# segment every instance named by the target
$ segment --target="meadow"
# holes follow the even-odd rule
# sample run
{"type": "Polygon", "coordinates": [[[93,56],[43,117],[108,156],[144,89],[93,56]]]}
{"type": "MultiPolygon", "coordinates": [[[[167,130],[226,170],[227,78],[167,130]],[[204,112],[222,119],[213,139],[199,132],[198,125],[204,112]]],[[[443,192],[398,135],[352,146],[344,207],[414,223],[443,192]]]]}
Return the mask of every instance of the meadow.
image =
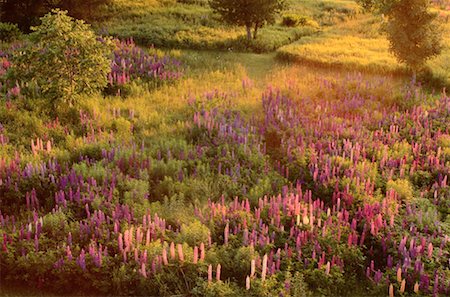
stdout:
{"type": "MultiPolygon", "coordinates": [[[[0,296],[391,296],[449,296],[450,290],[450,100],[444,88],[450,77],[450,44],[447,37],[443,54],[428,62],[432,74],[429,81],[416,78],[389,53],[386,38],[379,33],[379,19],[363,12],[354,1],[293,1],[285,15],[305,16],[305,24],[287,28],[280,17],[275,24],[263,27],[256,42],[246,42],[244,29],[222,24],[203,0],[114,0],[93,26],[96,32],[116,37],[107,87],[100,93],[78,97],[79,103],[54,114],[41,111],[45,100],[25,97],[24,87],[8,80],[7,75],[17,43],[8,41],[0,45],[0,296]]],[[[445,11],[442,5],[434,9],[445,11]]]]}

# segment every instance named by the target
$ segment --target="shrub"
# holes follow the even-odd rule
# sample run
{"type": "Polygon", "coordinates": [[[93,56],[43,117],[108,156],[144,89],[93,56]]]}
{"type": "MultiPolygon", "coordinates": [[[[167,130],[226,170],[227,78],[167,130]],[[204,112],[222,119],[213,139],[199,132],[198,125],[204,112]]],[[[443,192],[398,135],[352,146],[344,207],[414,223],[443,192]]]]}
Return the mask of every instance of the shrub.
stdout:
{"type": "Polygon", "coordinates": [[[282,23],[282,25],[289,27],[294,27],[298,25],[300,20],[299,16],[294,14],[290,14],[283,16],[282,23]]]}
{"type": "Polygon", "coordinates": [[[290,27],[302,26],[311,25],[315,23],[308,18],[307,17],[294,14],[288,14],[283,16],[282,23],[283,26],[290,27]]]}
{"type": "Polygon", "coordinates": [[[17,25],[9,23],[6,23],[0,22],[0,41],[4,41],[9,42],[16,39],[20,37],[22,33],[21,32],[17,25]]]}
{"type": "Polygon", "coordinates": [[[392,189],[396,192],[398,193],[400,199],[410,201],[408,200],[412,200],[413,196],[413,192],[412,187],[409,181],[405,179],[399,179],[397,180],[389,180],[387,183],[386,188],[387,190],[392,189]]]}
{"type": "Polygon", "coordinates": [[[208,228],[200,222],[196,220],[196,221],[193,222],[188,224],[183,224],[181,227],[181,231],[178,237],[179,241],[188,243],[191,246],[199,245],[203,242],[204,243],[208,242],[208,237],[210,232],[208,228]]]}
{"type": "Polygon", "coordinates": [[[18,81],[25,86],[25,92],[32,93],[37,88],[42,96],[48,100],[49,107],[53,109],[63,104],[74,105],[76,95],[93,92],[105,87],[107,83],[107,75],[110,69],[110,43],[108,39],[99,40],[89,26],[82,21],[69,17],[65,11],[55,10],[41,18],[41,26],[33,28],[34,32],[30,36],[30,41],[20,50],[14,52],[12,59],[12,66],[9,74],[13,81],[18,81]]]}

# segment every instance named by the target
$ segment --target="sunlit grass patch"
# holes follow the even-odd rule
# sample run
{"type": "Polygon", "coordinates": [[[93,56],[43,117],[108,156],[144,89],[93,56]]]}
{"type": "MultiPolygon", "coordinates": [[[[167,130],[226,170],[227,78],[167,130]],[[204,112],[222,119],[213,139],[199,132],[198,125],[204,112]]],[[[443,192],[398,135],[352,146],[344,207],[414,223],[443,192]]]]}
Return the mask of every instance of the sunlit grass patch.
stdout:
{"type": "Polygon", "coordinates": [[[371,72],[389,73],[392,72],[404,72],[405,68],[398,64],[394,56],[389,53],[389,44],[386,39],[378,38],[366,38],[351,36],[330,35],[332,34],[313,37],[306,37],[293,44],[282,47],[277,51],[280,58],[298,62],[323,66],[343,68],[349,70],[361,70],[371,72]]]}

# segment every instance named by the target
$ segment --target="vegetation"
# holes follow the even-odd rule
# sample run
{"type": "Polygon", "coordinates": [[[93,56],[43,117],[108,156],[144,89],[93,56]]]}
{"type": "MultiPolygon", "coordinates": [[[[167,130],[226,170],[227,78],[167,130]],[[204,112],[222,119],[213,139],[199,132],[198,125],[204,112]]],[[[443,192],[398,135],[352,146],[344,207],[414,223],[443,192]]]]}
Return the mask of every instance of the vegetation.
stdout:
{"type": "Polygon", "coordinates": [[[253,39],[256,39],[258,30],[260,28],[266,23],[274,23],[276,14],[280,12],[283,8],[283,1],[277,0],[243,0],[245,1],[237,0],[210,0],[210,7],[216,12],[220,14],[224,21],[232,24],[246,27],[247,35],[247,39],[251,41],[252,35],[251,31],[253,27],[253,39]]]}
{"type": "Polygon", "coordinates": [[[107,75],[110,70],[110,47],[108,39],[99,40],[93,31],[82,21],[73,19],[60,10],[53,10],[52,13],[41,18],[41,25],[32,29],[34,33],[30,34],[30,42],[25,44],[21,49],[13,52],[12,59],[12,66],[8,71],[9,80],[16,83],[17,87],[22,87],[22,92],[27,96],[32,97],[36,95],[44,97],[52,110],[66,104],[73,105],[77,95],[88,94],[105,87],[107,82],[107,75]]]}
{"type": "MultiPolygon", "coordinates": [[[[389,40],[382,33],[382,16],[364,13],[356,2],[344,0],[288,1],[289,7],[261,29],[256,39],[247,42],[243,28],[222,22],[204,0],[113,0],[105,10],[96,10],[92,27],[69,17],[70,13],[55,11],[45,16],[33,34],[9,35],[0,45],[0,296],[5,296],[241,296],[446,296],[450,294],[450,185],[450,100],[444,88],[450,77],[450,40],[444,36],[442,54],[426,61],[427,70],[417,77],[389,51],[389,40]],[[77,74],[72,86],[69,73],[77,74]],[[87,69],[71,72],[87,65],[87,69]]],[[[442,23],[443,34],[450,31],[445,12],[445,2],[431,4],[442,23]]],[[[14,25],[6,25],[6,32],[15,32],[14,25]]]]}
{"type": "Polygon", "coordinates": [[[366,9],[372,9],[385,14],[387,18],[386,24],[382,28],[387,34],[390,45],[390,49],[399,61],[406,64],[414,70],[422,70],[424,65],[427,60],[441,53],[442,47],[442,29],[436,24],[437,14],[429,12],[430,6],[430,1],[426,0],[377,1],[369,0],[359,0],[366,9]]]}
{"type": "Polygon", "coordinates": [[[28,32],[31,26],[39,23],[39,18],[53,9],[58,8],[69,11],[70,15],[78,19],[93,20],[98,16],[98,10],[102,8],[104,4],[108,4],[110,0],[0,0],[0,21],[18,24],[21,29],[28,32]]]}

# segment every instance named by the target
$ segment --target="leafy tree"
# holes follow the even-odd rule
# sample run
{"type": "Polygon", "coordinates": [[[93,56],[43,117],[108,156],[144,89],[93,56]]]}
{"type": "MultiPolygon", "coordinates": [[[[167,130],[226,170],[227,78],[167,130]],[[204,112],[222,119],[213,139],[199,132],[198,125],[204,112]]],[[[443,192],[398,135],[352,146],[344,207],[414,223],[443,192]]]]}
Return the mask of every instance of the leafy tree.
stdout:
{"type": "Polygon", "coordinates": [[[0,15],[0,20],[3,22],[16,23],[23,31],[28,31],[30,26],[37,23],[37,20],[39,16],[43,15],[45,8],[45,0],[4,0],[0,2],[0,11],[2,12],[0,15]]]}
{"type": "Polygon", "coordinates": [[[387,17],[387,22],[383,25],[383,30],[387,33],[387,37],[390,43],[390,49],[399,61],[406,64],[415,71],[423,69],[427,60],[439,54],[442,48],[442,31],[436,23],[437,15],[429,12],[429,0],[359,0],[358,2],[365,8],[383,14],[387,17]]]}
{"type": "Polygon", "coordinates": [[[37,88],[40,94],[48,100],[52,108],[58,107],[63,103],[71,105],[75,104],[75,97],[80,94],[91,93],[105,87],[107,83],[107,75],[110,70],[111,43],[109,39],[100,40],[86,23],[80,20],[76,20],[67,15],[66,11],[54,10],[41,18],[42,23],[37,27],[33,27],[34,32],[30,34],[30,41],[22,49],[15,52],[12,58],[12,65],[8,74],[13,81],[17,81],[24,86],[25,93],[32,93],[37,88]]]}
{"type": "Polygon", "coordinates": [[[251,41],[252,35],[251,31],[253,27],[253,38],[256,39],[258,29],[267,23],[273,23],[277,14],[284,8],[284,0],[210,0],[210,6],[215,12],[220,14],[224,21],[234,25],[245,26],[247,31],[247,39],[251,41]]]}
{"type": "Polygon", "coordinates": [[[93,20],[97,17],[99,9],[103,5],[108,4],[110,0],[0,0],[0,21],[18,24],[23,31],[29,31],[30,26],[35,25],[39,22],[39,18],[53,9],[58,8],[68,11],[71,16],[79,19],[83,19],[88,21],[93,20]]]}

